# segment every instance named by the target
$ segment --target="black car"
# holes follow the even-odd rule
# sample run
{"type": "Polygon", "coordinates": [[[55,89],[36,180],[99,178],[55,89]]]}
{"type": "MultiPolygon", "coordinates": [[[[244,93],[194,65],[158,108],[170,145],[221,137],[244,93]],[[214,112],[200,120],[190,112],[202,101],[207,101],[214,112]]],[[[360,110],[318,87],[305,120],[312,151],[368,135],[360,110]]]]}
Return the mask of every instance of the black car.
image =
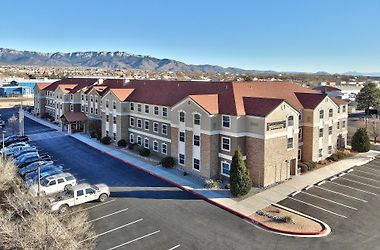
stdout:
{"type": "MultiPolygon", "coordinates": [[[[24,142],[29,141],[29,138],[26,136],[22,136],[12,135],[14,136],[10,136],[6,138],[5,138],[4,142],[4,146],[6,147],[12,144],[13,143],[20,142],[24,142]]],[[[0,148],[4,147],[3,146],[3,141],[1,141],[0,144],[0,148]]]]}

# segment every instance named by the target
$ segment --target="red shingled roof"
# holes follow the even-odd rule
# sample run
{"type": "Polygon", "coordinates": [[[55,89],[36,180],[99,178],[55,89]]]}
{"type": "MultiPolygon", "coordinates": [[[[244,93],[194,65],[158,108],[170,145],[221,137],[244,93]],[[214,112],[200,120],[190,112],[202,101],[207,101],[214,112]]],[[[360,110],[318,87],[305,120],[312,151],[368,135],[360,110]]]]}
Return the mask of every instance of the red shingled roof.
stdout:
{"type": "Polygon", "coordinates": [[[316,93],[295,93],[295,94],[302,105],[305,109],[312,109],[316,108],[327,95],[326,94],[316,93]]]}
{"type": "Polygon", "coordinates": [[[74,93],[83,88],[87,86],[93,85],[98,79],[92,78],[65,78],[58,81],[54,82],[45,88],[43,89],[46,90],[51,91],[55,91],[58,86],[62,84],[75,84],[78,85],[69,92],[70,93],[74,93]]]}
{"type": "Polygon", "coordinates": [[[268,115],[282,103],[285,101],[283,99],[265,98],[247,97],[243,97],[243,101],[245,112],[246,115],[250,115],[255,116],[264,117],[268,115]]]}
{"type": "Polygon", "coordinates": [[[340,98],[335,97],[331,96],[328,96],[338,105],[345,105],[349,103],[345,101],[340,98]]]}
{"type": "Polygon", "coordinates": [[[64,117],[68,122],[83,121],[87,120],[87,116],[84,113],[80,112],[67,112],[60,117],[62,118],[64,117]]]}

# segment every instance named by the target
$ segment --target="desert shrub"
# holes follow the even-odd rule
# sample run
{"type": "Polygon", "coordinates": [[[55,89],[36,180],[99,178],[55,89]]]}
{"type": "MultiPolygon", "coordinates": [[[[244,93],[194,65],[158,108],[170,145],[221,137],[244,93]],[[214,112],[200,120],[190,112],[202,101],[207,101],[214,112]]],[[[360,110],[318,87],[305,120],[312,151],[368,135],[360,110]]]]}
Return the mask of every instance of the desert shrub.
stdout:
{"type": "Polygon", "coordinates": [[[137,143],[130,143],[129,145],[128,143],[128,148],[129,150],[133,150],[135,148],[136,144],[137,143]]]}
{"type": "Polygon", "coordinates": [[[307,167],[307,170],[310,171],[314,170],[316,167],[317,163],[313,161],[309,161],[305,162],[305,163],[307,167]]]}
{"type": "Polygon", "coordinates": [[[149,149],[145,148],[140,148],[139,151],[139,153],[141,156],[148,157],[150,154],[151,153],[149,149]]]}
{"type": "Polygon", "coordinates": [[[100,139],[100,143],[107,145],[111,144],[112,140],[111,137],[107,136],[104,136],[106,137],[103,137],[100,139]]]}
{"type": "Polygon", "coordinates": [[[328,158],[333,161],[338,161],[339,159],[338,155],[335,153],[333,154],[328,158]]]}
{"type": "Polygon", "coordinates": [[[117,142],[118,147],[126,147],[127,143],[125,139],[122,139],[117,142]]]}
{"type": "Polygon", "coordinates": [[[205,188],[212,189],[220,189],[222,182],[221,180],[220,180],[209,179],[205,180],[204,184],[205,188]]]}
{"type": "Polygon", "coordinates": [[[91,139],[92,138],[96,138],[97,136],[96,132],[95,131],[91,131],[90,134],[91,139]]]}
{"type": "Polygon", "coordinates": [[[161,159],[160,163],[163,167],[168,168],[173,168],[175,164],[175,161],[173,157],[167,156],[169,157],[165,157],[161,159]]]}

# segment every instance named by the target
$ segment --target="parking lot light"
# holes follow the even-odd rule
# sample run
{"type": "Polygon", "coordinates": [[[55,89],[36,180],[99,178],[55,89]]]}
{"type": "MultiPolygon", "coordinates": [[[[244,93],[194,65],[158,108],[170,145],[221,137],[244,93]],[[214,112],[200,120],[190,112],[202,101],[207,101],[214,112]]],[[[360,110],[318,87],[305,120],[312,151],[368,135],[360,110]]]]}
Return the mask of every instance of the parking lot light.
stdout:
{"type": "Polygon", "coordinates": [[[42,162],[40,161],[39,160],[37,168],[38,170],[38,191],[37,195],[40,196],[40,186],[41,184],[40,179],[41,173],[40,169],[42,165],[42,162]]]}

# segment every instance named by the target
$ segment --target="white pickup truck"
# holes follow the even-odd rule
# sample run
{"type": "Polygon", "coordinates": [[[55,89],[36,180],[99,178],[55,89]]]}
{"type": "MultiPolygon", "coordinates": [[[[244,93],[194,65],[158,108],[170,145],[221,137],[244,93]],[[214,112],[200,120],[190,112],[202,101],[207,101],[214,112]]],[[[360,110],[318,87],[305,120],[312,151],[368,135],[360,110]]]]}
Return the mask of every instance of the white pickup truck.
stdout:
{"type": "Polygon", "coordinates": [[[91,185],[89,184],[80,184],[75,186],[63,193],[57,195],[55,199],[51,200],[51,207],[53,211],[59,211],[59,213],[65,213],[68,209],[70,207],[96,200],[102,202],[106,201],[110,194],[110,191],[108,186],[104,184],[91,185]]]}

